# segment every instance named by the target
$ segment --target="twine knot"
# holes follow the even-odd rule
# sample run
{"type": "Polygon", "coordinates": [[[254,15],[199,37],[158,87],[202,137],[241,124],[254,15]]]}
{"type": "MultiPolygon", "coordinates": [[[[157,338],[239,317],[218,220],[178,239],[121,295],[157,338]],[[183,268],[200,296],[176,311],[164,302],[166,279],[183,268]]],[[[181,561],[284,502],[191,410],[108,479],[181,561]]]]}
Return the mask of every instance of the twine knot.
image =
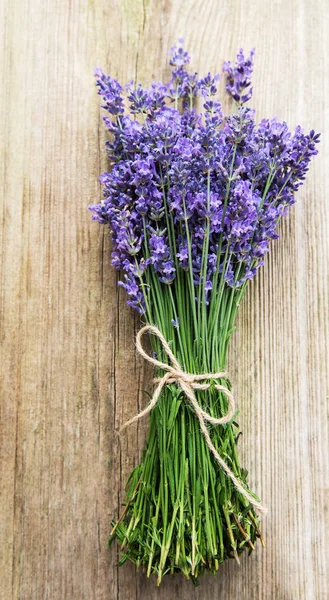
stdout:
{"type": "Polygon", "coordinates": [[[137,350],[142,357],[155,366],[166,372],[162,377],[154,379],[154,383],[158,384],[149,403],[146,408],[124,424],[118,433],[120,433],[127,427],[145,416],[154,408],[158,401],[162,390],[165,385],[172,383],[179,385],[192,406],[199,421],[200,427],[208,447],[215,459],[235,486],[238,491],[242,495],[260,512],[266,512],[266,510],[254,496],[245,488],[243,484],[228,466],[219,454],[212,442],[206,425],[206,421],[214,425],[223,425],[230,422],[235,412],[235,404],[233,395],[228,388],[220,384],[213,384],[216,389],[224,394],[228,401],[228,409],[227,414],[220,418],[215,418],[201,408],[197,400],[194,390],[208,390],[212,385],[208,380],[217,380],[223,378],[227,378],[227,372],[221,372],[198,374],[191,374],[184,371],[170,348],[168,343],[158,328],[151,325],[145,325],[138,333],[136,339],[136,344],[137,350]],[[164,363],[146,353],[142,346],[141,339],[147,332],[154,335],[159,339],[164,350],[171,361],[172,365],[164,363]]]}

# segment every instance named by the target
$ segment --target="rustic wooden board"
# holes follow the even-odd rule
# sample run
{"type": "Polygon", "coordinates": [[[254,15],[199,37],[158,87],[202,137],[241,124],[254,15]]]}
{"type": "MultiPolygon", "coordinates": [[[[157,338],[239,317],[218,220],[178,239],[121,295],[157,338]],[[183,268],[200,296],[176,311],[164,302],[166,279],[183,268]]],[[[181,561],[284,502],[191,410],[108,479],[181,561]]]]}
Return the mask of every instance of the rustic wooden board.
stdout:
{"type": "Polygon", "coordinates": [[[198,71],[216,70],[242,46],[246,49],[257,46],[254,103],[261,116],[277,115],[290,123],[328,133],[329,59],[329,3],[325,0],[256,0],[252,2],[221,0],[105,0],[40,1],[4,0],[1,4],[1,128],[2,233],[1,284],[1,377],[2,385],[0,439],[1,464],[0,597],[4,600],[96,600],[167,599],[179,594],[180,599],[321,600],[329,599],[328,566],[329,494],[328,455],[328,314],[329,152],[327,135],[292,214],[281,227],[281,240],[275,245],[262,273],[250,287],[240,312],[229,364],[241,412],[240,421],[244,434],[240,450],[252,484],[270,510],[262,525],[268,548],[243,559],[240,569],[233,561],[223,567],[216,578],[205,578],[199,589],[177,576],[166,579],[159,590],[128,564],[117,570],[115,550],[106,550],[111,518],[118,514],[125,479],[139,457],[148,423],[131,428],[120,442],[113,429],[141,407],[143,389],[151,377],[134,351],[134,334],[138,324],[117,287],[117,275],[109,264],[108,231],[92,222],[86,206],[101,196],[97,175],[105,168],[104,133],[92,75],[94,65],[99,65],[124,81],[136,76],[144,82],[166,75],[166,54],[180,35],[184,37],[198,71]]]}

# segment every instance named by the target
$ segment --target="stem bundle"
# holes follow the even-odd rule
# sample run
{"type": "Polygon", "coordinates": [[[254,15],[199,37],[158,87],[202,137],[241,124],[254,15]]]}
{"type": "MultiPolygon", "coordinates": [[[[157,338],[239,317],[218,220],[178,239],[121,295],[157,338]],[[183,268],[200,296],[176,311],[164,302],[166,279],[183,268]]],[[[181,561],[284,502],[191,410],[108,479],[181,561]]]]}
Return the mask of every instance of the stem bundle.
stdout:
{"type": "MultiPolygon", "coordinates": [[[[260,536],[258,518],[252,506],[236,489],[214,459],[200,430],[197,418],[181,389],[176,384],[169,384],[163,391],[157,404],[151,413],[150,426],[146,448],[141,463],[133,471],[127,485],[125,507],[121,516],[113,526],[110,543],[117,537],[121,550],[120,564],[128,560],[145,569],[147,575],[156,574],[158,585],[166,573],[181,572],[197,584],[198,577],[206,572],[215,573],[222,562],[228,558],[235,558],[239,563],[239,556],[246,548],[250,553],[254,548],[255,539],[260,536]]],[[[182,363],[187,364],[190,373],[202,373],[204,346],[201,338],[193,340],[193,327],[187,328],[186,317],[191,311],[187,304],[180,305],[174,288],[163,286],[162,295],[162,309],[166,308],[168,312],[162,314],[164,323],[171,323],[173,311],[184,325],[184,343],[177,327],[167,326],[163,333],[171,342],[172,350],[182,363]]],[[[206,349],[206,362],[214,372],[225,368],[228,343],[233,328],[236,309],[242,293],[227,288],[223,294],[223,303],[219,311],[219,322],[213,330],[216,341],[210,339],[206,349]]],[[[211,441],[235,475],[246,485],[247,472],[240,467],[237,450],[238,424],[233,420],[226,425],[210,427],[211,441]]],[[[227,414],[227,401],[224,395],[213,387],[206,391],[196,392],[198,403],[214,417],[219,418],[227,414]]],[[[188,275],[182,272],[181,277],[185,301],[188,301],[188,275]]],[[[152,338],[153,348],[162,361],[167,361],[157,340],[152,338]]]]}

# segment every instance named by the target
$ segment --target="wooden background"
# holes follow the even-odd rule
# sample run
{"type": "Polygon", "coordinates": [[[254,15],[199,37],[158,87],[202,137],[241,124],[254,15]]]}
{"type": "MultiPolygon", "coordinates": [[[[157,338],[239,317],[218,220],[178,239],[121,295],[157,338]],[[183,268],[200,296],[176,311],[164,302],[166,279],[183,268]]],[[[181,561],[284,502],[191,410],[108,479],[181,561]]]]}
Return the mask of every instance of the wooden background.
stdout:
{"type": "Polygon", "coordinates": [[[328,316],[329,150],[328,146],[329,46],[329,5],[327,0],[184,0],[2,0],[1,5],[1,179],[3,194],[1,213],[1,377],[2,383],[0,441],[1,463],[0,600],[169,600],[174,594],[182,600],[328,600],[329,462],[328,431],[328,316]],[[250,483],[270,509],[262,525],[268,547],[243,560],[240,568],[233,561],[223,566],[216,578],[206,577],[199,588],[177,576],[167,578],[159,590],[129,563],[117,570],[115,548],[106,549],[111,519],[118,514],[124,483],[143,446],[147,423],[131,428],[120,443],[113,430],[141,407],[143,389],[150,380],[150,373],[134,353],[134,336],[138,322],[125,304],[124,293],[117,288],[117,275],[109,264],[109,233],[92,221],[86,206],[102,197],[97,176],[106,167],[103,126],[92,74],[97,64],[124,82],[136,76],[145,83],[169,74],[166,66],[167,52],[181,35],[193,56],[193,67],[202,72],[219,69],[224,60],[233,58],[240,45],[248,50],[255,45],[254,105],[260,116],[274,116],[323,132],[320,154],[312,165],[306,185],[299,193],[298,202],[280,229],[281,237],[243,302],[231,350],[229,365],[241,412],[240,421],[244,434],[240,449],[244,465],[250,470],[250,483]]]}

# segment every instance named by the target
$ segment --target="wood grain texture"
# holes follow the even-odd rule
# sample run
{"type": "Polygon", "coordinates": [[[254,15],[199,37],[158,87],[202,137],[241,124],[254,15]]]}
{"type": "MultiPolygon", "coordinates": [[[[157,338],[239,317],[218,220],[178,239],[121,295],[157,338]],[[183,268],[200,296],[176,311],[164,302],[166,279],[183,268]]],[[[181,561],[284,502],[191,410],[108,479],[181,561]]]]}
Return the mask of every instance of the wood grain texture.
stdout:
{"type": "Polygon", "coordinates": [[[235,0],[120,0],[29,0],[3,0],[1,7],[1,177],[3,200],[1,206],[1,401],[0,448],[1,457],[0,600],[168,600],[175,594],[182,600],[328,600],[329,461],[328,426],[328,296],[329,172],[328,168],[329,10],[328,0],[235,0]],[[134,335],[138,324],[117,287],[117,275],[109,264],[109,237],[105,229],[92,223],[86,206],[101,196],[97,175],[105,168],[104,133],[92,78],[93,66],[99,65],[124,81],[136,76],[144,82],[167,75],[166,54],[180,35],[193,55],[193,66],[201,72],[219,69],[223,61],[234,56],[239,46],[257,51],[254,85],[254,104],[260,117],[276,115],[294,126],[298,124],[324,132],[321,147],[295,208],[280,229],[281,235],[257,280],[250,286],[239,315],[229,361],[244,434],[240,449],[243,464],[249,469],[251,487],[257,491],[270,510],[262,525],[268,547],[243,560],[240,568],[232,562],[223,566],[216,578],[206,577],[198,589],[178,576],[165,579],[159,590],[129,563],[117,570],[115,549],[106,550],[111,518],[118,515],[125,481],[142,450],[148,423],[132,427],[120,442],[113,431],[140,408],[150,373],[134,353],[134,335]]]}

